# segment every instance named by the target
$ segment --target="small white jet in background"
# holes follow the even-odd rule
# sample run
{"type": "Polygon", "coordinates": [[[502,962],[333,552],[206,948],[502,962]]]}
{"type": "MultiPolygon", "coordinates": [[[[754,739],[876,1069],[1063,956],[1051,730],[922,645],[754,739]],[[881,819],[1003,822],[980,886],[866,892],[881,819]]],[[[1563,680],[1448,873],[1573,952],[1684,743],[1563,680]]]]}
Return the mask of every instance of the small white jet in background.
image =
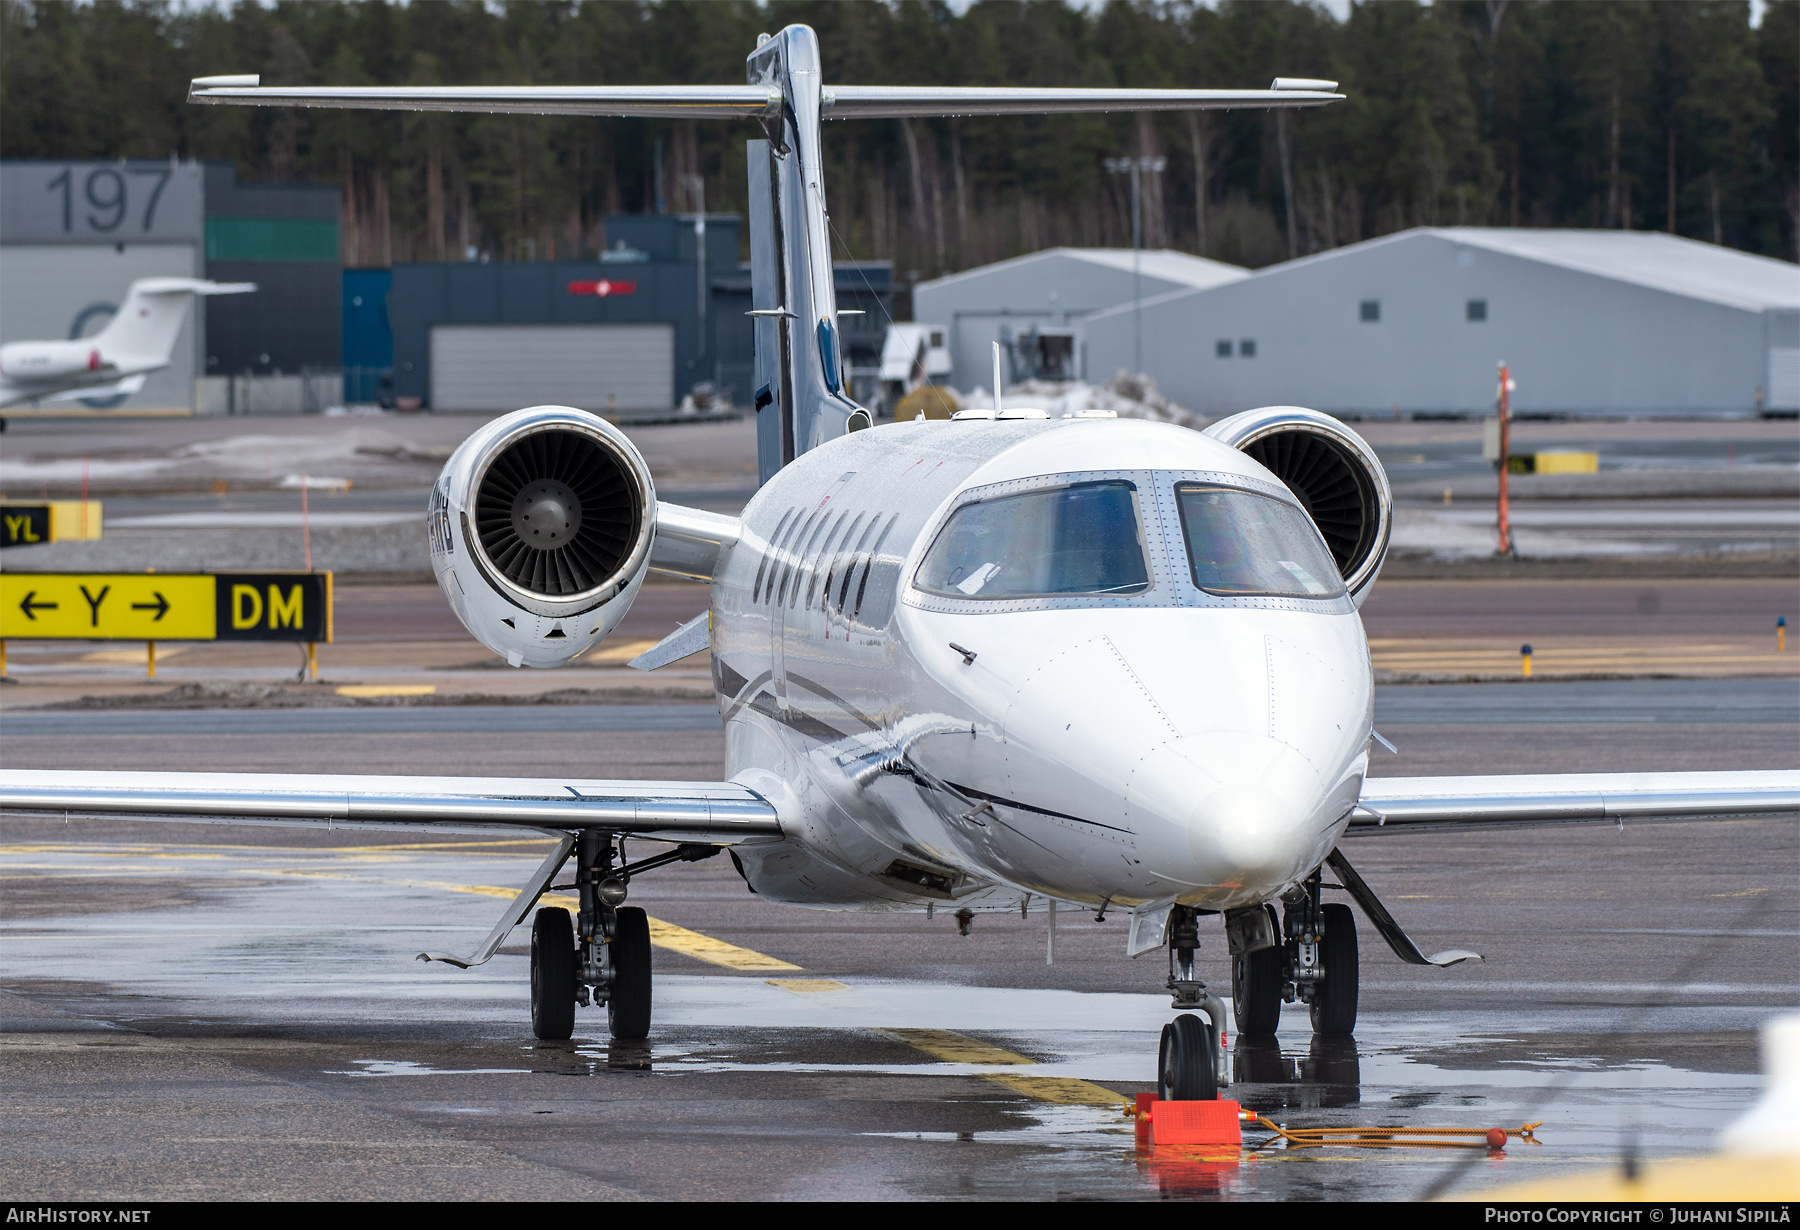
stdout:
{"type": "Polygon", "coordinates": [[[156,277],[133,281],[123,304],[102,331],[91,338],[13,342],[0,347],[0,407],[48,401],[130,395],[140,390],[148,374],[167,366],[191,298],[196,295],[239,294],[257,290],[254,283],[220,283],[180,277],[156,277]]]}

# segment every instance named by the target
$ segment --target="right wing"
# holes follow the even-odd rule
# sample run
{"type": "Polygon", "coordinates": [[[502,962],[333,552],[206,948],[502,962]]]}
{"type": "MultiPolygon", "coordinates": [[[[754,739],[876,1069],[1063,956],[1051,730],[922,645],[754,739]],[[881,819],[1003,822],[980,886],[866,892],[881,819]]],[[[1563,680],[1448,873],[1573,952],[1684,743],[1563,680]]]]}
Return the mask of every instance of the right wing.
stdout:
{"type": "Polygon", "coordinates": [[[1535,774],[1451,777],[1367,778],[1345,835],[1445,829],[1461,830],[1577,823],[1609,823],[1800,811],[1800,770],[1649,773],[1535,774]]]}
{"type": "Polygon", "coordinates": [[[781,836],[774,808],[758,794],[732,782],[691,782],[302,774],[106,772],[0,770],[0,811],[115,816],[138,820],[488,833],[526,829],[552,831],[594,828],[655,840],[723,845],[758,836],[781,836]]]}

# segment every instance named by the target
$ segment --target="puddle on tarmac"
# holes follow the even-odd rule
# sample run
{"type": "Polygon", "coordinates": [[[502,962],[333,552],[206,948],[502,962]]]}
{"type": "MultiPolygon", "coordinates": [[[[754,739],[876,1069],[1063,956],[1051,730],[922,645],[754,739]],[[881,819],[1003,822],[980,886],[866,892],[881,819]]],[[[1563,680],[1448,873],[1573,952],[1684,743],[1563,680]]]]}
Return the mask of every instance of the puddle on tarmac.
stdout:
{"type": "Polygon", "coordinates": [[[470,1069],[438,1068],[417,1061],[354,1059],[350,1063],[360,1066],[355,1070],[327,1070],[324,1074],[363,1077],[469,1076],[474,1075],[529,1075],[532,1070],[517,1068],[474,1068],[470,1069]]]}

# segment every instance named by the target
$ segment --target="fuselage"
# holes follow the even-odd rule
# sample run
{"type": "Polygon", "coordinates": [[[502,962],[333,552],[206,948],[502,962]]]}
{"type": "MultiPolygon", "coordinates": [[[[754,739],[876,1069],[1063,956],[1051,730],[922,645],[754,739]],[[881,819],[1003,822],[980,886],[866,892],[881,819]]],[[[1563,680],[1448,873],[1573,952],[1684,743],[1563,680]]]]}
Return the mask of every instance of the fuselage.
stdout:
{"type": "Polygon", "coordinates": [[[168,359],[124,356],[109,352],[94,340],[17,342],[0,347],[0,405],[74,395],[82,391],[116,384],[124,377],[152,372],[168,366],[168,359]]]}
{"type": "Polygon", "coordinates": [[[768,898],[824,908],[1015,908],[1022,895],[1131,906],[1173,898],[1210,909],[1236,908],[1274,897],[1314,869],[1334,846],[1360,793],[1372,715],[1372,675],[1356,605],[1341,593],[1242,594],[1201,587],[1185,540],[1181,493],[1224,491],[1300,507],[1271,473],[1237,450],[1183,428],[1131,420],[982,420],[895,424],[852,434],[814,449],[777,473],[743,511],[740,537],[714,576],[712,666],[727,733],[728,774],[774,800],[790,839],[737,847],[747,881],[768,898]],[[1128,583],[995,597],[980,588],[998,562],[944,575],[940,541],[965,531],[958,511],[977,502],[998,530],[1034,505],[1008,497],[1073,491],[1105,502],[1137,528],[1101,553],[1128,583]]]}

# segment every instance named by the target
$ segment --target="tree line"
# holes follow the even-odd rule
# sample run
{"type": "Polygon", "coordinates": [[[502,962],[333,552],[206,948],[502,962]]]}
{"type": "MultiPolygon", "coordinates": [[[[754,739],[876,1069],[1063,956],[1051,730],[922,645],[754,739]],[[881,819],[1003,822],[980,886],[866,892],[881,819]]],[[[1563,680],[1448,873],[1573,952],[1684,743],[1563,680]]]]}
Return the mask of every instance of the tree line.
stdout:
{"type": "Polygon", "coordinates": [[[1335,78],[1349,100],[1313,111],[828,122],[828,192],[841,257],[892,259],[901,277],[928,277],[1057,244],[1121,247],[1130,243],[1130,184],[1104,161],[1125,154],[1166,159],[1143,183],[1143,241],[1254,267],[1424,224],[1652,229],[1800,261],[1800,0],[1771,0],[1756,28],[1746,0],[1398,0],[1353,3],[1346,21],[1295,0],[1124,0],[1078,9],[1056,0],[981,0],[959,11],[938,0],[412,0],[291,0],[177,7],[164,0],[12,0],[0,5],[0,157],[226,157],[246,180],[335,182],[344,189],[343,257],[352,267],[482,256],[501,260],[586,257],[603,245],[607,212],[744,210],[748,124],[213,107],[185,103],[189,77],[255,71],[269,84],[738,83],[758,32],[802,21],[818,29],[829,82],[1258,88],[1277,75],[1335,78]]]}

